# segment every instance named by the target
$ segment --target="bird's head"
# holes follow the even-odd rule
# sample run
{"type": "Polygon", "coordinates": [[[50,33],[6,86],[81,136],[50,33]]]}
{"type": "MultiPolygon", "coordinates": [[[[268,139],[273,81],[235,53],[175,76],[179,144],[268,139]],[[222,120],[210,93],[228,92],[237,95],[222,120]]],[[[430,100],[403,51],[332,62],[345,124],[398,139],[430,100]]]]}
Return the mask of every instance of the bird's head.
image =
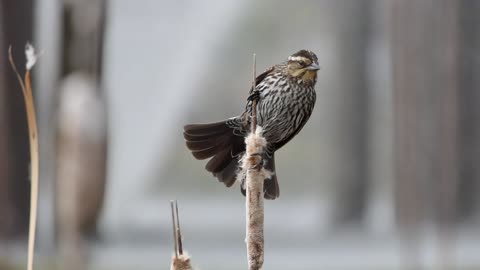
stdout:
{"type": "Polygon", "coordinates": [[[286,71],[288,76],[298,81],[305,83],[309,83],[314,84],[316,81],[317,72],[320,68],[317,56],[313,52],[306,50],[301,50],[288,57],[287,63],[287,67],[286,71]]]}

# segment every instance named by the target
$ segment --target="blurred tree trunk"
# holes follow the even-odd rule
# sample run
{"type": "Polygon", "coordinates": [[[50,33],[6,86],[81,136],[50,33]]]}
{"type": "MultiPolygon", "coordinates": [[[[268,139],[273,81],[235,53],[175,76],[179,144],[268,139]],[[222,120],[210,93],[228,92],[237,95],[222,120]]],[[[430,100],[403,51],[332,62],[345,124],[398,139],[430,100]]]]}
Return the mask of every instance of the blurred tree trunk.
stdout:
{"type": "Polygon", "coordinates": [[[370,0],[360,1],[340,1],[336,2],[339,14],[335,18],[338,29],[338,73],[339,90],[336,94],[335,117],[335,129],[333,133],[337,153],[333,156],[338,158],[332,177],[335,185],[334,220],[341,223],[353,221],[357,221],[363,217],[366,201],[366,192],[368,188],[367,175],[367,151],[366,147],[367,137],[367,109],[368,97],[366,89],[366,52],[367,48],[370,0]]]}
{"type": "MultiPolygon", "coordinates": [[[[393,44],[395,107],[395,130],[396,139],[395,152],[397,160],[396,177],[399,193],[397,194],[400,222],[418,221],[429,197],[437,199],[432,193],[424,191],[446,191],[444,190],[434,190],[444,184],[445,178],[451,188],[448,193],[454,192],[457,181],[457,142],[456,138],[457,126],[457,72],[458,40],[456,23],[458,19],[457,9],[448,1],[437,2],[425,1],[399,1],[394,2],[393,33],[392,39],[393,44]]],[[[445,196],[450,194],[440,193],[443,201],[447,199],[445,196]]]]}
{"type": "MultiPolygon", "coordinates": [[[[0,240],[2,240],[8,236],[13,224],[13,203],[10,197],[9,187],[8,162],[9,153],[8,152],[8,130],[6,100],[7,89],[5,80],[6,76],[6,70],[8,67],[8,63],[5,58],[0,63],[0,240]]],[[[6,47],[8,46],[4,36],[4,19],[2,3],[0,1],[0,50],[4,56],[6,53],[6,47]]]]}
{"type": "Polygon", "coordinates": [[[477,56],[480,49],[479,13],[480,9],[480,2],[464,0],[459,2],[443,1],[437,2],[425,1],[419,2],[399,1],[395,2],[395,16],[393,37],[395,69],[396,109],[397,161],[397,175],[399,218],[406,220],[405,214],[417,218],[423,215],[412,213],[430,208],[436,211],[441,222],[466,219],[479,212],[480,204],[480,181],[480,108],[478,104],[480,97],[480,61],[477,56]],[[401,194],[410,194],[405,197],[401,194]]]}
{"type": "MultiPolygon", "coordinates": [[[[13,220],[7,222],[12,224],[12,230],[8,234],[25,233],[28,223],[30,189],[29,172],[29,144],[24,102],[20,86],[15,75],[8,64],[6,48],[12,44],[13,56],[21,73],[23,74],[25,65],[24,47],[27,41],[32,41],[32,12],[33,0],[1,0],[2,13],[1,22],[2,27],[1,64],[0,74],[5,78],[1,80],[0,93],[3,105],[0,109],[0,141],[0,161],[4,167],[8,163],[8,171],[2,169],[0,183],[1,188],[6,187],[7,189],[3,191],[10,194],[1,200],[8,200],[11,207],[11,216],[13,220]],[[8,147],[1,150],[6,141],[8,139],[8,147]],[[1,156],[6,152],[8,156],[1,156]]],[[[4,220],[0,218],[0,227],[4,225],[4,220]]]]}
{"type": "MultiPolygon", "coordinates": [[[[459,17],[457,0],[432,1],[397,0],[393,1],[393,19],[392,44],[394,77],[395,127],[396,188],[397,214],[399,225],[406,231],[409,242],[407,250],[414,257],[418,239],[418,225],[426,216],[426,210],[432,210],[440,226],[442,266],[448,266],[449,246],[458,185],[458,171],[457,166],[458,144],[457,140],[458,122],[457,102],[459,94],[458,89],[458,25],[459,17]]],[[[408,258],[411,267],[417,267],[415,258],[408,258]]]]}
{"type": "Polygon", "coordinates": [[[393,113],[392,108],[393,104],[391,78],[391,67],[389,31],[388,25],[391,13],[391,1],[379,0],[372,0],[369,20],[369,32],[368,36],[366,69],[367,73],[368,113],[368,134],[366,143],[368,148],[368,184],[368,207],[365,222],[373,232],[391,234],[394,228],[394,203],[393,194],[394,190],[393,169],[393,113]]]}
{"type": "Polygon", "coordinates": [[[459,158],[460,182],[458,200],[459,206],[459,210],[458,214],[460,218],[470,218],[473,214],[480,218],[480,107],[480,56],[479,58],[480,50],[480,1],[462,0],[460,6],[460,42],[461,46],[460,51],[460,84],[461,94],[459,98],[460,130],[459,143],[460,153],[459,158]]]}

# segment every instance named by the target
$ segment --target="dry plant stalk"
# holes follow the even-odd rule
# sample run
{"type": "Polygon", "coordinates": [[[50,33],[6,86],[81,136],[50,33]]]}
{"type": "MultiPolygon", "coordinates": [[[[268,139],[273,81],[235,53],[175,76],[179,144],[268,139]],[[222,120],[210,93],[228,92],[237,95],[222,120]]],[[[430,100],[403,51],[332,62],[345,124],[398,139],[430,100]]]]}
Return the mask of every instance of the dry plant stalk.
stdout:
{"type": "Polygon", "coordinates": [[[247,168],[246,179],[246,226],[247,236],[246,241],[247,247],[248,265],[250,270],[257,270],[262,268],[264,257],[264,234],[263,230],[264,226],[264,216],[263,193],[264,179],[268,177],[268,172],[262,167],[262,155],[266,145],[266,141],[261,134],[262,129],[258,126],[255,133],[250,133],[246,140],[246,156],[243,162],[243,168],[247,168]]]}
{"type": "Polygon", "coordinates": [[[26,70],[23,81],[17,69],[12,54],[11,45],[9,49],[9,60],[12,67],[17,76],[19,82],[21,86],[24,98],[26,110],[29,133],[30,152],[31,160],[31,188],[30,211],[29,224],[28,247],[28,254],[27,269],[32,270],[33,268],[34,251],[37,217],[38,189],[39,162],[38,149],[38,133],[35,108],[31,85],[30,70],[34,65],[38,58],[32,45],[28,43],[26,44],[25,51],[27,61],[26,66],[26,70]]]}
{"type": "MultiPolygon", "coordinates": [[[[262,268],[264,260],[264,216],[263,193],[264,181],[271,173],[263,168],[262,158],[266,144],[266,140],[262,135],[262,131],[261,127],[257,127],[256,108],[257,102],[254,98],[252,102],[251,119],[251,132],[246,139],[246,153],[242,161],[242,167],[246,172],[246,224],[246,237],[248,264],[249,270],[257,270],[262,268]]],[[[252,89],[255,90],[256,86],[256,61],[254,53],[253,58],[253,78],[252,89]]]]}
{"type": "Polygon", "coordinates": [[[178,204],[176,200],[170,202],[171,206],[172,222],[173,228],[174,250],[174,254],[172,257],[171,266],[170,270],[193,270],[190,259],[189,255],[183,252],[183,248],[179,218],[178,209],[178,204]]]}
{"type": "Polygon", "coordinates": [[[171,268],[169,269],[174,270],[193,270],[191,263],[190,258],[187,254],[183,254],[176,257],[177,256],[172,256],[171,268]]]}

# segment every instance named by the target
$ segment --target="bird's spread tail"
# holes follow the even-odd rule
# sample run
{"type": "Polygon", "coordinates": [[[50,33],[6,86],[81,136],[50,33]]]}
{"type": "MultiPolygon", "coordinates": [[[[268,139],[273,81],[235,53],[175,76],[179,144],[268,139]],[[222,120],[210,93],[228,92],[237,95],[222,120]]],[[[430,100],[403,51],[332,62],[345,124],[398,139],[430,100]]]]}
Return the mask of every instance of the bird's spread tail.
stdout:
{"type": "Polygon", "coordinates": [[[239,164],[239,154],[245,150],[244,139],[233,134],[233,129],[226,125],[226,121],[219,122],[206,124],[193,124],[184,126],[184,136],[187,147],[191,150],[194,157],[201,160],[211,158],[205,168],[210,172],[228,187],[232,186],[236,179],[236,175],[239,164]]]}
{"type": "MultiPolygon", "coordinates": [[[[243,136],[235,135],[234,130],[227,125],[227,121],[205,124],[193,124],[184,126],[184,136],[188,149],[192,151],[193,156],[197,159],[201,160],[211,158],[206,165],[205,169],[213,174],[218,180],[222,182],[228,187],[232,186],[236,180],[242,181],[241,190],[245,196],[244,183],[244,179],[237,179],[238,168],[240,160],[245,151],[245,144],[243,136]]],[[[264,197],[267,199],[276,199],[279,195],[279,189],[276,175],[275,174],[275,167],[274,156],[265,159],[265,168],[273,173],[271,177],[265,180],[264,185],[264,197]]]]}

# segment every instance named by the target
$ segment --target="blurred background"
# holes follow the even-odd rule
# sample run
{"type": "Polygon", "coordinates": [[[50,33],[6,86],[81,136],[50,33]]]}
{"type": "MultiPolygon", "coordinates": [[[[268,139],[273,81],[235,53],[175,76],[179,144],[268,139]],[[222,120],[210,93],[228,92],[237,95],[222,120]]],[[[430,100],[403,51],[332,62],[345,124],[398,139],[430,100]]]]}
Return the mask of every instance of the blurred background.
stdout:
{"type": "Polygon", "coordinates": [[[322,67],[318,75],[316,108],[305,129],[277,154],[277,172],[281,189],[280,199],[265,202],[266,269],[480,269],[480,23],[480,0],[420,0],[223,1],[93,0],[1,0],[0,9],[0,269],[23,269],[25,265],[29,204],[29,148],[23,96],[7,60],[7,49],[10,44],[19,67],[24,63],[24,44],[29,40],[44,53],[34,69],[34,94],[37,104],[40,138],[40,187],[38,241],[36,248],[36,269],[167,269],[173,249],[169,200],[178,199],[185,248],[191,253],[194,264],[204,269],[246,269],[244,199],[237,186],[227,189],[204,170],[205,161],[196,161],[183,145],[182,126],[187,123],[218,121],[241,113],[251,84],[252,54],[256,52],[258,72],[284,60],[291,54],[303,48],[315,51],[322,67]]]}

